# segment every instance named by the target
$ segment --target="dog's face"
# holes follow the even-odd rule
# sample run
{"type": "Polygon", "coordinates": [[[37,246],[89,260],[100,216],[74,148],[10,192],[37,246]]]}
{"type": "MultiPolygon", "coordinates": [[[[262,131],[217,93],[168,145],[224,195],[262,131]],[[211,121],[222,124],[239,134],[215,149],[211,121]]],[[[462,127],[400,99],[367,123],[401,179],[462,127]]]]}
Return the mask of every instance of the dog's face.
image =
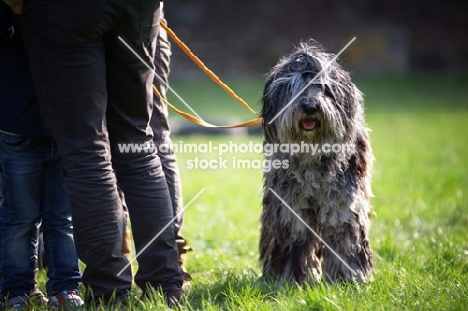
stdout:
{"type": "Polygon", "coordinates": [[[270,73],[267,79],[263,94],[261,115],[264,119],[263,128],[265,141],[269,143],[297,143],[302,141],[312,143],[337,143],[351,140],[354,135],[353,124],[361,118],[362,112],[362,96],[360,92],[351,81],[348,73],[333,59],[333,55],[326,53],[313,41],[303,42],[291,55],[280,60],[270,73]]]}

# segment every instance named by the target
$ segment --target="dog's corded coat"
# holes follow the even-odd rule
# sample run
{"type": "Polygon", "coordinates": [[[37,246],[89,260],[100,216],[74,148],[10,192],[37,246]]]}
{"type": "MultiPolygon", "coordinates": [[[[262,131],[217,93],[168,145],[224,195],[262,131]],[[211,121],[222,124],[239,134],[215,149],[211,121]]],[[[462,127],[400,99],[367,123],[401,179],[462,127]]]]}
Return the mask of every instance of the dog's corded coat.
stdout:
{"type": "Polygon", "coordinates": [[[319,147],[315,153],[311,150],[294,153],[274,152],[266,156],[269,161],[279,160],[288,163],[288,168],[273,169],[264,173],[264,184],[263,211],[261,217],[260,259],[264,273],[284,280],[307,281],[312,283],[323,278],[328,281],[347,280],[365,281],[370,278],[373,262],[368,235],[370,224],[369,214],[371,210],[371,189],[370,185],[373,157],[367,128],[364,121],[363,104],[363,95],[352,82],[349,74],[333,59],[333,55],[325,52],[315,41],[310,40],[300,44],[291,54],[281,59],[269,74],[263,91],[261,115],[263,122],[264,144],[313,144],[319,147]],[[271,192],[271,187],[348,265],[338,259],[302,222],[271,192]],[[323,68],[323,72],[282,112],[278,114],[323,68]],[[338,145],[338,148],[324,148],[338,145]]]}

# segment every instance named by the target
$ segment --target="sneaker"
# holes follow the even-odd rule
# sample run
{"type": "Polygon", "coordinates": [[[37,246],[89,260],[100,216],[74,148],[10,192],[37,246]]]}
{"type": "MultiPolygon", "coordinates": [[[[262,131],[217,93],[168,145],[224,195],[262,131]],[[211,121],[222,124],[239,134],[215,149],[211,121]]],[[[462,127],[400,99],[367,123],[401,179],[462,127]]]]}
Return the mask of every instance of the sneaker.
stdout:
{"type": "Polygon", "coordinates": [[[28,297],[26,296],[17,296],[6,300],[2,305],[2,309],[7,310],[27,310],[28,308],[28,297]]]}
{"type": "Polygon", "coordinates": [[[79,291],[77,290],[64,290],[59,293],[50,297],[49,300],[49,307],[55,309],[73,309],[81,307],[84,305],[84,302],[80,296],[78,295],[79,291]]]}

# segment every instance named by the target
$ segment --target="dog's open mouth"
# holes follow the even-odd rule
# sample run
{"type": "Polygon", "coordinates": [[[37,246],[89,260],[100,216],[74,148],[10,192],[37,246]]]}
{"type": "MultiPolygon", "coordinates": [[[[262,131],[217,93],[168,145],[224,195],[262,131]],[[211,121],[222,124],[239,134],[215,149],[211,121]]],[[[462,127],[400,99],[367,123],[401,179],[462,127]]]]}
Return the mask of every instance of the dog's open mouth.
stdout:
{"type": "Polygon", "coordinates": [[[300,124],[303,130],[304,129],[306,131],[311,131],[315,129],[318,125],[318,121],[316,119],[312,118],[306,118],[302,120],[301,120],[300,124]]]}

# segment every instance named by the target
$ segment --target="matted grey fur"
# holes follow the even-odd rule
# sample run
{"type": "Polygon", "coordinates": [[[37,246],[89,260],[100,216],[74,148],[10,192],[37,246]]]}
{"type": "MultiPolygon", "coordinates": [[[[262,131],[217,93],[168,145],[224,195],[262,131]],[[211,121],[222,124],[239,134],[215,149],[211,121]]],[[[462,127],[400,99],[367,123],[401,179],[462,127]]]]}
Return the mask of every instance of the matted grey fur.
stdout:
{"type": "Polygon", "coordinates": [[[320,45],[312,40],[300,44],[290,55],[282,58],[269,74],[263,91],[261,115],[263,119],[264,146],[291,144],[301,145],[313,144],[318,147],[317,152],[272,152],[265,156],[272,163],[275,159],[286,165],[264,173],[264,184],[263,211],[261,217],[260,259],[265,274],[284,280],[306,281],[312,283],[323,278],[327,281],[350,280],[367,281],[371,276],[373,262],[368,235],[370,224],[369,214],[371,210],[370,198],[372,194],[370,185],[373,157],[368,132],[364,119],[362,94],[352,82],[349,74],[333,59],[334,55],[325,52],[320,45]],[[270,190],[274,190],[347,264],[340,261],[270,190]],[[278,114],[330,61],[331,63],[306,90],[302,93],[275,119],[278,114]],[[335,148],[333,152],[329,146],[346,146],[351,148],[335,148]]]}

